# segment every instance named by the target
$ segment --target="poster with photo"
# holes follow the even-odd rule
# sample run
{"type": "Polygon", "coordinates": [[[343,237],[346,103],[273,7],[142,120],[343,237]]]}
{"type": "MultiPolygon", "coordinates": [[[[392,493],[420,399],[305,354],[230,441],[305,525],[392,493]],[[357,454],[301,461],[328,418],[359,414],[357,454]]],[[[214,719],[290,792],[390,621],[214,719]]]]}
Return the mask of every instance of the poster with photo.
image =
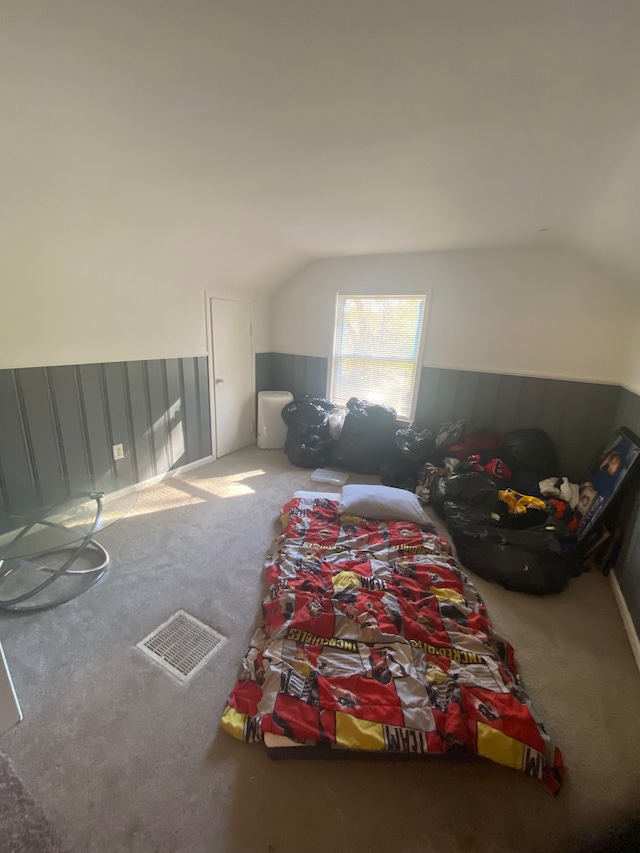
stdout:
{"type": "Polygon", "coordinates": [[[576,509],[583,516],[577,529],[578,540],[581,540],[594,525],[619,489],[640,455],[640,445],[634,435],[625,428],[620,428],[595,461],[579,488],[579,499],[576,509]]]}

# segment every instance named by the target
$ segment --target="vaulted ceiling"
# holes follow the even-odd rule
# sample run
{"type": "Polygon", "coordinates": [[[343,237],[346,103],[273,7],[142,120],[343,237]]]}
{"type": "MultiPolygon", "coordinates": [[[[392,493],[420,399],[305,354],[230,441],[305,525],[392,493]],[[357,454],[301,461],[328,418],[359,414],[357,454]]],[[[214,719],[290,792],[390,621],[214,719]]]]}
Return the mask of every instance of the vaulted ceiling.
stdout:
{"type": "MultiPolygon", "coordinates": [[[[640,2],[636,0],[253,0],[5,0],[0,38],[2,229],[7,240],[5,262],[17,274],[25,263],[44,269],[68,260],[73,245],[76,274],[88,276],[101,259],[130,264],[153,253],[158,269],[181,280],[227,287],[266,287],[297,262],[323,255],[495,246],[551,240],[577,243],[640,279],[640,2]]],[[[141,261],[141,276],[151,270],[141,261]]]]}

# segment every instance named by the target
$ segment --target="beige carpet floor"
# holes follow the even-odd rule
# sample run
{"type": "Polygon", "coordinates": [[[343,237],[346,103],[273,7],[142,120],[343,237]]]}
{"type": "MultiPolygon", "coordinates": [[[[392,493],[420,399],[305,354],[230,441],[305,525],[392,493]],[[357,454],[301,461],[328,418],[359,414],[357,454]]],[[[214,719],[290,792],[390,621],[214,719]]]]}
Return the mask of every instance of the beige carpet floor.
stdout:
{"type": "Polygon", "coordinates": [[[0,743],[58,831],[75,851],[106,853],[113,851],[220,853],[343,853],[376,852],[567,851],[633,819],[640,806],[640,679],[607,579],[592,572],[574,580],[561,596],[531,598],[476,580],[498,630],[514,644],[526,685],[549,730],[565,755],[566,783],[557,800],[523,774],[485,762],[374,763],[362,761],[270,761],[261,745],[243,745],[218,730],[218,720],[255,624],[263,592],[261,565],[276,528],[277,509],[297,488],[309,488],[309,472],[291,467],[282,453],[252,447],[142,492],[134,513],[97,537],[113,555],[111,569],[100,584],[70,603],[40,614],[0,617],[0,633],[25,717],[0,743]],[[133,647],[179,607],[191,612],[229,637],[229,642],[187,686],[181,686],[133,647]]]}

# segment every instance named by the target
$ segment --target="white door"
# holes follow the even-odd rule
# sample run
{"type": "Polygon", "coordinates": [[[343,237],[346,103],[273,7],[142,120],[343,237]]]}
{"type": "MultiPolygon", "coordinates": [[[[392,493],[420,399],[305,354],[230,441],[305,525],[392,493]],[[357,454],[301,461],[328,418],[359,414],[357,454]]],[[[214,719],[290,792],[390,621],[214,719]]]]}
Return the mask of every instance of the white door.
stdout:
{"type": "Polygon", "coordinates": [[[216,448],[216,456],[220,457],[253,443],[255,439],[254,430],[254,415],[255,405],[252,376],[251,317],[250,304],[226,299],[210,298],[212,341],[212,355],[216,448]]]}

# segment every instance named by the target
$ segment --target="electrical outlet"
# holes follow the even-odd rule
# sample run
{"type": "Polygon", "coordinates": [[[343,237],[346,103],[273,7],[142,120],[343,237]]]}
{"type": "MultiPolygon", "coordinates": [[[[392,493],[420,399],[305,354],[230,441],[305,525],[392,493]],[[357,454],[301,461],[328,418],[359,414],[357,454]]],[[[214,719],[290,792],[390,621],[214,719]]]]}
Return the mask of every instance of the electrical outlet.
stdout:
{"type": "Polygon", "coordinates": [[[124,453],[123,444],[117,444],[112,446],[113,456],[113,460],[120,460],[124,458],[124,453]]]}

